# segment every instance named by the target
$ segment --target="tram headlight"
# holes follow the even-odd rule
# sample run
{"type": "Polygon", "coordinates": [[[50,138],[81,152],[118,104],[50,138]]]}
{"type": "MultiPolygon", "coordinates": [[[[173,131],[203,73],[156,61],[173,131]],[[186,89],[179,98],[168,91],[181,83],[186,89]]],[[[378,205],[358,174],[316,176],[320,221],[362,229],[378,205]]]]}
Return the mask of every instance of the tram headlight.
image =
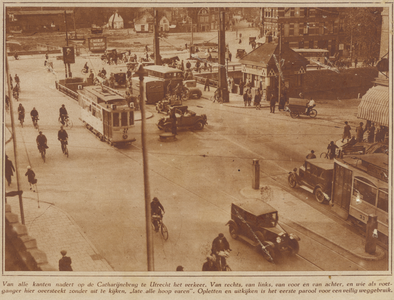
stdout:
{"type": "Polygon", "coordinates": [[[276,239],[276,241],[279,245],[280,244],[282,240],[281,237],[278,236],[276,239]]]}
{"type": "Polygon", "coordinates": [[[127,139],[128,137],[128,135],[127,134],[123,134],[123,139],[127,139]]]}

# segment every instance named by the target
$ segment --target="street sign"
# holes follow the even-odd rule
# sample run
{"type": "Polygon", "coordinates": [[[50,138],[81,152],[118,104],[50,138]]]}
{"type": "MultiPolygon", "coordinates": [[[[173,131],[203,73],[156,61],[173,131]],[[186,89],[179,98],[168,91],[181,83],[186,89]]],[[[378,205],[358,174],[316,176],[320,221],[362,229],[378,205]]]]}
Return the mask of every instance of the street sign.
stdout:
{"type": "Polygon", "coordinates": [[[90,51],[93,52],[104,52],[107,48],[107,42],[106,37],[102,37],[98,38],[89,38],[88,41],[88,46],[90,51]]]}

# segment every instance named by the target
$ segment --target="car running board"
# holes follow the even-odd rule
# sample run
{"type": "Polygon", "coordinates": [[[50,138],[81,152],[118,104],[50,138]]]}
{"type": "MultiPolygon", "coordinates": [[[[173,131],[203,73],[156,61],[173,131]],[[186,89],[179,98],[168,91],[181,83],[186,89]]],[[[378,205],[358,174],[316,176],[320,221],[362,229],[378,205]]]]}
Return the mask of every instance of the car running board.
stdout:
{"type": "Polygon", "coordinates": [[[301,188],[313,194],[314,192],[312,189],[306,186],[302,185],[300,185],[300,189],[301,188]]]}
{"type": "Polygon", "coordinates": [[[254,247],[258,246],[259,244],[259,243],[247,237],[242,235],[238,235],[238,238],[241,239],[246,242],[250,244],[254,247]]]}

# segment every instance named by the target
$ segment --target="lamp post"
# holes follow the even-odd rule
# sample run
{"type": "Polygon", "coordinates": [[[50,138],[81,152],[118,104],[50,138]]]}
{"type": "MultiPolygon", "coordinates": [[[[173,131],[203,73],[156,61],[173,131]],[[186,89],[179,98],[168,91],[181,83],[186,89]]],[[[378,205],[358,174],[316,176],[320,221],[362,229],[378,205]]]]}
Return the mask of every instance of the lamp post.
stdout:
{"type": "Polygon", "coordinates": [[[141,120],[141,136],[142,146],[143,164],[144,184],[145,206],[146,235],[147,253],[147,261],[148,271],[154,271],[154,259],[153,238],[151,226],[150,192],[149,179],[148,156],[146,144],[145,129],[146,125],[145,106],[145,102],[143,96],[144,90],[143,85],[145,72],[141,63],[135,73],[139,77],[140,85],[140,98],[141,120]]]}
{"type": "Polygon", "coordinates": [[[14,155],[15,171],[16,177],[17,191],[14,195],[18,195],[19,199],[20,212],[21,216],[21,221],[23,225],[25,225],[24,210],[23,206],[22,193],[20,190],[19,179],[19,171],[17,153],[18,153],[17,148],[17,143],[15,133],[15,127],[13,109],[13,102],[10,83],[10,76],[9,72],[8,57],[6,52],[6,68],[7,84],[10,109],[10,113],[12,130],[11,132],[13,144],[14,151],[14,155]]]}

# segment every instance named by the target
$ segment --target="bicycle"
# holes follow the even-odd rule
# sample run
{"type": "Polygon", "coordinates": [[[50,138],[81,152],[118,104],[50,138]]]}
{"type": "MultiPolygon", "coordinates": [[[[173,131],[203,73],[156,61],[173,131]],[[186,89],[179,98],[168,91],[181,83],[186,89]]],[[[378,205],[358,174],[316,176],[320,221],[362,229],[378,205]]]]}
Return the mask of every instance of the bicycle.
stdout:
{"type": "MultiPolygon", "coordinates": [[[[320,158],[331,159],[330,157],[330,153],[327,151],[328,152],[323,152],[320,154],[320,158]]],[[[340,157],[340,153],[339,150],[337,150],[334,156],[334,158],[338,158],[340,157]]]]}
{"type": "Polygon", "coordinates": [[[39,121],[38,117],[32,117],[32,119],[33,125],[35,129],[39,130],[38,119],[39,121]]]}
{"type": "Polygon", "coordinates": [[[156,223],[156,225],[158,229],[159,232],[160,230],[162,237],[165,239],[163,240],[167,240],[169,236],[168,234],[168,230],[164,223],[163,224],[162,217],[159,215],[152,215],[152,225],[155,229],[156,228],[154,223],[156,223]]]}
{"type": "Polygon", "coordinates": [[[62,124],[62,119],[60,115],[57,121],[65,127],[70,128],[70,130],[73,126],[73,122],[70,119],[68,115],[65,115],[63,118],[63,122],[62,124]]]}
{"type": "Polygon", "coordinates": [[[39,145],[38,144],[39,151],[44,162],[45,162],[46,149],[45,146],[39,145]]]}
{"type": "Polygon", "coordinates": [[[20,122],[22,128],[23,128],[24,118],[24,113],[23,115],[19,114],[18,118],[20,122]]]}
{"type": "Polygon", "coordinates": [[[224,250],[222,251],[218,251],[214,256],[216,259],[216,264],[219,271],[232,271],[230,267],[227,263],[226,258],[230,257],[229,256],[229,251],[232,251],[230,250],[224,250]],[[222,264],[222,259],[224,260],[224,264],[222,264]]]}
{"type": "Polygon", "coordinates": [[[61,144],[61,148],[63,153],[68,157],[69,157],[69,154],[67,145],[67,143],[68,145],[67,140],[60,140],[61,144]]]}

